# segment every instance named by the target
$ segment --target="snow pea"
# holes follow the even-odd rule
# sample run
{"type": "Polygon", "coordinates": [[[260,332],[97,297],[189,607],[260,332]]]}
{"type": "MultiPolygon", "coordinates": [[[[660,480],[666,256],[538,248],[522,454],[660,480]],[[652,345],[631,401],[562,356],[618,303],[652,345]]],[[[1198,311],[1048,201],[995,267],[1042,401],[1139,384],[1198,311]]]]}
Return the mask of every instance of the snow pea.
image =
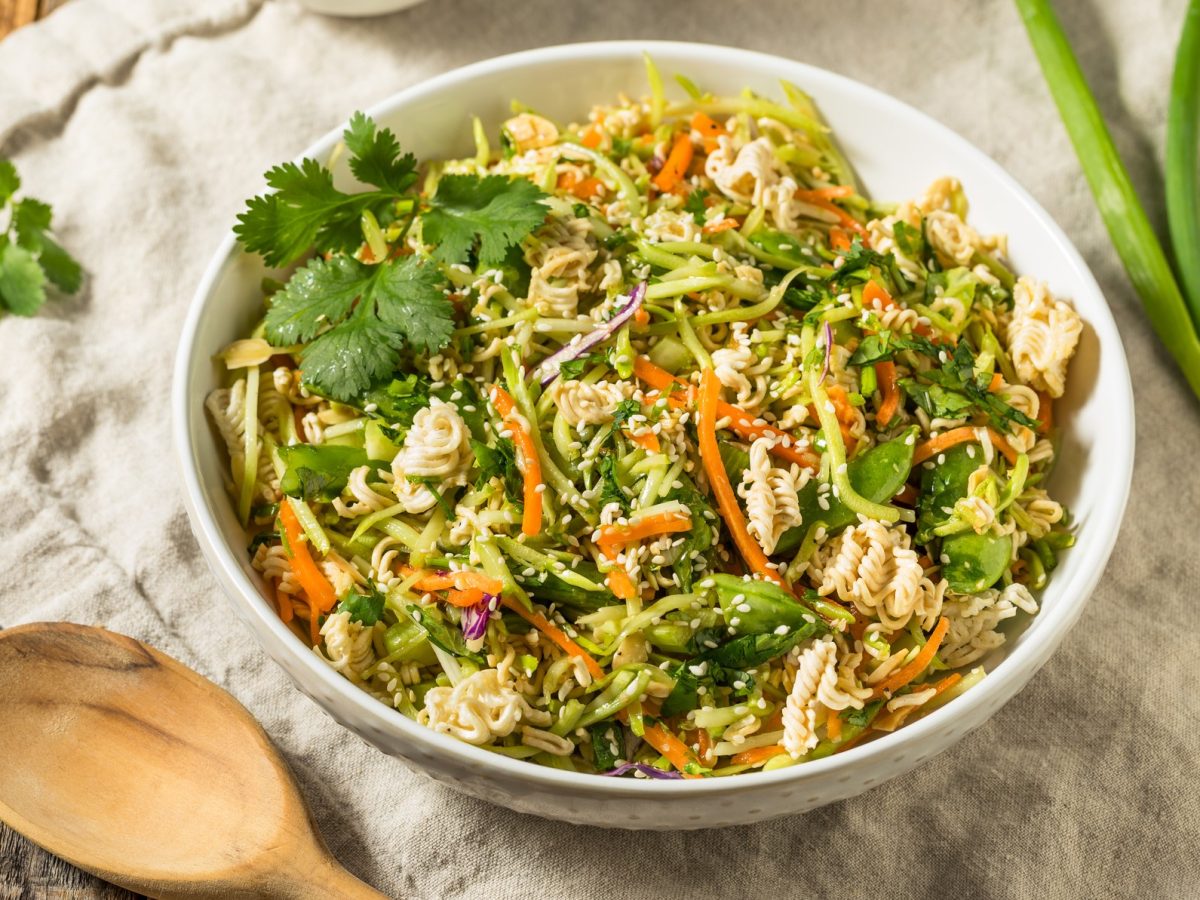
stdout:
{"type": "MultiPolygon", "coordinates": [[[[916,429],[912,429],[892,440],[872,448],[848,463],[847,474],[851,484],[857,492],[873,502],[886,503],[902,489],[911,471],[915,445],[916,429]]],[[[857,521],[857,515],[829,491],[823,494],[829,509],[822,508],[818,495],[819,481],[811,480],[799,493],[799,503],[803,524],[789,530],[782,535],[776,547],[776,554],[793,554],[799,547],[806,531],[815,521],[824,523],[827,533],[832,534],[857,521]]]]}
{"type": "MultiPolygon", "coordinates": [[[[987,589],[1001,578],[1011,560],[1012,547],[1010,538],[988,532],[979,534],[969,531],[942,539],[940,554],[943,564],[942,573],[952,590],[962,593],[972,593],[987,589]]],[[[939,462],[932,468],[922,472],[922,495],[919,505],[917,543],[929,543],[934,539],[933,530],[948,520],[956,502],[967,496],[970,476],[983,463],[972,443],[952,447],[939,457],[939,462]]]]}
{"type": "Polygon", "coordinates": [[[736,628],[740,635],[775,634],[782,625],[790,632],[815,625],[817,618],[811,610],[798,602],[793,595],[771,582],[756,580],[747,581],[737,575],[715,574],[709,577],[715,585],[725,623],[736,628]]]}

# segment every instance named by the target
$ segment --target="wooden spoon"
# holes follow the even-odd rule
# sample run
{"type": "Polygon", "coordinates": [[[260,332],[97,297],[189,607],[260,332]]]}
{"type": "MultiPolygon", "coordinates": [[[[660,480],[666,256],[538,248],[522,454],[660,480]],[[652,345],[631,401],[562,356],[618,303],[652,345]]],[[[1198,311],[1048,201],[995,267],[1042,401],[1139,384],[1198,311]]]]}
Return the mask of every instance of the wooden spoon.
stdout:
{"type": "Polygon", "coordinates": [[[113,883],[158,898],[241,897],[314,898],[383,898],[335,862],[315,828],[292,775],[258,723],[228,693],[171,658],[135,640],[103,629],[64,623],[21,625],[0,634],[0,820],[52,853],[113,883]]]}

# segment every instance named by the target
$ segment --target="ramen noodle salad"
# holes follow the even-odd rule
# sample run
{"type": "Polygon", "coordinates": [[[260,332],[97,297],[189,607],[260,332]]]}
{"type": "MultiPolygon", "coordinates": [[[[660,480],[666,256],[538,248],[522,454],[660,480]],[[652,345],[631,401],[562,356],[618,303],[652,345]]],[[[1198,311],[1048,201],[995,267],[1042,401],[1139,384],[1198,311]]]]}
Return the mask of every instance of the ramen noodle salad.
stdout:
{"type": "Polygon", "coordinates": [[[229,378],[205,403],[229,453],[229,487],[249,536],[249,555],[283,621],[333,669],[407,718],[497,754],[576,772],[645,778],[713,777],[803,764],[912,723],[976,685],[1012,622],[1038,613],[1037,595],[1072,539],[1067,511],[1043,487],[1056,455],[1054,413],[1082,327],[1078,314],[1043,283],[1008,267],[1005,236],[982,234],[970,223],[964,186],[946,176],[898,206],[868,199],[809,97],[787,84],[779,102],[755,95],[712,97],[681,78],[688,99],[669,103],[651,66],[651,97],[616,98],[569,125],[519,105],[495,133],[476,121],[474,156],[425,162],[403,153],[393,133],[356,114],[328,165],[349,161],[352,188],[314,159],[275,167],[266,178],[273,192],[250,200],[236,230],[244,246],[277,268],[264,285],[265,318],[221,355],[229,378]]]}

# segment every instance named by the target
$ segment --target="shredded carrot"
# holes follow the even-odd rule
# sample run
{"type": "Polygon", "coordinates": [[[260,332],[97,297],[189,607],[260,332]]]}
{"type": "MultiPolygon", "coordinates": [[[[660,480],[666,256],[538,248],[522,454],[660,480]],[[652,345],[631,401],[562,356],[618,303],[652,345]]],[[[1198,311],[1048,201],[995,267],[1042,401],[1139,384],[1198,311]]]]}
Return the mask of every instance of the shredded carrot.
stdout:
{"type": "Polygon", "coordinates": [[[847,232],[843,229],[837,226],[832,226],[829,232],[830,244],[833,249],[839,251],[845,251],[850,250],[852,246],[852,242],[847,232]]]}
{"type": "Polygon", "coordinates": [[[1003,376],[999,372],[995,372],[989,382],[988,391],[994,393],[999,391],[1003,387],[1004,383],[1003,376]]]}
{"type": "MultiPolygon", "coordinates": [[[[501,594],[504,582],[480,572],[465,570],[442,572],[430,572],[421,576],[413,585],[419,591],[428,592],[444,590],[456,590],[461,591],[476,590],[495,595],[501,594]]],[[[401,566],[401,573],[406,577],[411,575],[416,571],[407,566],[401,566]]]]}
{"type": "Polygon", "coordinates": [[[484,591],[478,588],[469,588],[464,590],[456,589],[449,590],[446,595],[446,601],[452,605],[462,608],[471,607],[476,605],[484,600],[486,595],[484,591]]]}
{"type": "Polygon", "coordinates": [[[893,497],[894,501],[907,506],[914,506],[919,498],[919,493],[915,487],[906,483],[903,488],[893,497]]]}
{"type": "Polygon", "coordinates": [[[644,431],[634,435],[626,430],[625,434],[632,442],[649,451],[657,453],[661,451],[661,444],[657,435],[652,431],[644,431]]]}
{"type": "Polygon", "coordinates": [[[617,566],[610,570],[606,576],[606,582],[614,595],[618,598],[624,600],[632,599],[637,595],[636,588],[627,572],[623,567],[617,566]]]}
{"type": "Polygon", "coordinates": [[[662,167],[653,180],[654,185],[662,192],[668,192],[678,184],[684,177],[691,162],[693,154],[692,142],[688,134],[684,133],[677,136],[662,167]]]}
{"type": "Polygon", "coordinates": [[[826,721],[826,731],[829,740],[835,742],[840,739],[842,731],[842,723],[839,712],[831,710],[826,721]]]}
{"type": "Polygon", "coordinates": [[[501,603],[541,631],[549,639],[569,655],[581,659],[592,676],[597,680],[603,678],[605,673],[595,659],[560,629],[539,613],[525,608],[521,602],[506,595],[501,594],[501,603]]]}
{"type": "Polygon", "coordinates": [[[763,747],[754,748],[734,754],[730,759],[730,765],[745,765],[756,766],[764,764],[770,759],[786,752],[785,748],[780,743],[763,747]]]}
{"type": "Polygon", "coordinates": [[[611,545],[633,543],[650,536],[689,531],[692,525],[691,516],[678,512],[666,512],[642,518],[636,524],[626,525],[605,525],[600,528],[597,543],[601,548],[607,550],[611,545]]]}
{"type": "Polygon", "coordinates": [[[287,623],[293,619],[294,615],[294,607],[289,596],[278,589],[278,583],[274,582],[274,596],[278,614],[282,622],[287,623]]]}
{"type": "Polygon", "coordinates": [[[697,110],[691,120],[691,127],[701,135],[706,153],[711,153],[719,147],[718,137],[727,133],[725,127],[704,113],[697,110]]]}
{"type": "MultiPolygon", "coordinates": [[[[931,458],[951,447],[961,443],[979,440],[975,427],[963,426],[942,433],[917,445],[913,460],[914,466],[931,458]]],[[[1017,454],[1013,447],[998,433],[989,427],[987,430],[994,447],[1000,451],[1011,464],[1016,464],[1017,454]]]]}
{"type": "MultiPolygon", "coordinates": [[[[815,471],[820,468],[820,456],[809,451],[799,449],[795,438],[783,431],[767,424],[734,405],[718,400],[717,411],[720,418],[730,418],[730,429],[744,438],[752,439],[768,435],[777,439],[770,452],[777,457],[815,471]]],[[[677,409],[692,404],[692,387],[654,364],[645,356],[636,358],[634,367],[637,377],[659,391],[663,391],[673,384],[684,389],[668,395],[668,403],[677,409]]]]}
{"type": "Polygon", "coordinates": [[[865,245],[868,245],[869,236],[864,226],[843,209],[821,195],[820,191],[797,190],[794,195],[797,199],[824,210],[836,216],[840,225],[844,228],[858,235],[865,245]]]}
{"type": "Polygon", "coordinates": [[[780,704],[773,712],[762,720],[759,731],[763,733],[767,733],[781,729],[783,720],[784,705],[780,704]]]}
{"type": "Polygon", "coordinates": [[[742,222],[733,217],[726,217],[716,222],[705,224],[702,229],[702,233],[710,235],[737,228],[741,226],[742,222]]]}
{"type": "Polygon", "coordinates": [[[876,308],[876,301],[878,301],[878,309],[888,309],[896,305],[895,301],[886,289],[873,279],[867,282],[864,286],[862,297],[862,304],[864,308],[876,308]]]}
{"type": "Polygon", "coordinates": [[[713,762],[712,753],[714,742],[706,728],[696,728],[685,733],[685,743],[694,750],[700,762],[705,765],[709,765],[713,762]]]}
{"type": "Polygon", "coordinates": [[[875,687],[872,697],[877,698],[888,692],[892,692],[908,684],[925,670],[933,659],[941,642],[949,629],[949,618],[942,616],[923,647],[914,659],[886,678],[875,687]]]}
{"type": "Polygon", "coordinates": [[[678,770],[687,778],[695,778],[701,776],[687,772],[687,767],[695,761],[692,753],[688,747],[674,735],[658,724],[645,726],[643,737],[647,743],[665,757],[678,770]]]}
{"type": "Polygon", "coordinates": [[[1036,430],[1040,434],[1047,434],[1053,426],[1053,399],[1048,392],[1042,391],[1036,391],[1039,401],[1039,411],[1038,418],[1039,424],[1036,430]]]}
{"type": "MultiPolygon", "coordinates": [[[[338,599],[332,585],[314,561],[310,553],[308,544],[298,519],[289,502],[285,499],[280,506],[280,518],[284,527],[291,555],[289,561],[292,570],[310,602],[318,613],[332,609],[338,599]]],[[[318,615],[313,615],[314,621],[318,615]]]]}
{"type": "Polygon", "coordinates": [[[720,456],[716,436],[716,422],[720,385],[712,368],[705,368],[701,378],[697,427],[700,455],[712,490],[723,518],[743,559],[752,570],[786,588],[786,584],[775,569],[769,567],[767,558],[756,540],[749,533],[735,494],[720,456]]]}
{"type": "Polygon", "coordinates": [[[952,673],[938,682],[934,685],[935,691],[934,697],[939,695],[962,680],[962,675],[959,673],[952,673]]]}
{"type": "Polygon", "coordinates": [[[518,457],[517,463],[523,478],[523,504],[522,533],[528,536],[534,536],[541,532],[543,510],[542,493],[545,489],[540,464],[535,445],[524,421],[516,412],[515,403],[509,394],[497,385],[493,385],[491,392],[491,401],[512,432],[512,438],[518,457]]]}
{"type": "Polygon", "coordinates": [[[875,370],[881,395],[881,400],[876,417],[878,427],[886,427],[898,409],[900,397],[896,376],[896,369],[893,361],[882,361],[875,364],[875,370]]]}
{"type": "Polygon", "coordinates": [[[636,325],[644,327],[649,324],[650,320],[649,314],[643,307],[638,307],[634,314],[634,321],[636,325]]]}
{"type": "Polygon", "coordinates": [[[588,148],[594,149],[600,145],[602,141],[602,134],[595,126],[591,126],[583,133],[581,141],[582,145],[588,148]]]}

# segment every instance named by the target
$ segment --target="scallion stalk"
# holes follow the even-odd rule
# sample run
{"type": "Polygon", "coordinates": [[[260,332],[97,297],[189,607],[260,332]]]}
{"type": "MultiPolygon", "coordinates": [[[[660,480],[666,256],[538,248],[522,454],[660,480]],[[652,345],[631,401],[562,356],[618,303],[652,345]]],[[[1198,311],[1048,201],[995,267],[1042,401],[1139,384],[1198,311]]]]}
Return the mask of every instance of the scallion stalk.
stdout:
{"type": "Polygon", "coordinates": [[[1190,0],[1177,52],[1167,118],[1165,185],[1168,222],[1178,279],[1189,303],[1193,321],[1200,327],[1200,187],[1197,176],[1200,121],[1200,0],[1190,0]]]}
{"type": "Polygon", "coordinates": [[[1200,397],[1200,346],[1188,307],[1166,257],[1138,197],[1070,45],[1048,0],[1015,0],[1033,46],[1110,235],[1154,329],[1180,367],[1195,394],[1200,397]]]}

